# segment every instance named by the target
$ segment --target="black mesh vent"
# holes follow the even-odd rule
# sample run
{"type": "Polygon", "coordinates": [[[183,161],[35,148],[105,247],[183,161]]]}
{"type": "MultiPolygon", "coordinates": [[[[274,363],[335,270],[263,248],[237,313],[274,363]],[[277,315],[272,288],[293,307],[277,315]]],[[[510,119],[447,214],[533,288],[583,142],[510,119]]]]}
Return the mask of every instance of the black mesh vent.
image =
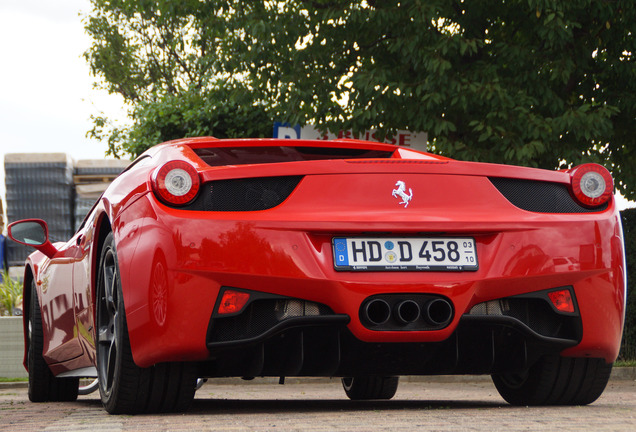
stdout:
{"type": "Polygon", "coordinates": [[[603,211],[607,208],[607,204],[592,208],[587,208],[580,205],[571,197],[567,184],[507,178],[490,177],[489,179],[493,184],[512,204],[521,209],[528,211],[542,213],[583,213],[603,211]]]}
{"type": "Polygon", "coordinates": [[[293,192],[303,176],[286,176],[284,177],[269,177],[223,180],[208,182],[202,185],[200,193],[194,202],[183,208],[187,210],[218,211],[256,211],[270,209],[282,203],[293,192]]]}

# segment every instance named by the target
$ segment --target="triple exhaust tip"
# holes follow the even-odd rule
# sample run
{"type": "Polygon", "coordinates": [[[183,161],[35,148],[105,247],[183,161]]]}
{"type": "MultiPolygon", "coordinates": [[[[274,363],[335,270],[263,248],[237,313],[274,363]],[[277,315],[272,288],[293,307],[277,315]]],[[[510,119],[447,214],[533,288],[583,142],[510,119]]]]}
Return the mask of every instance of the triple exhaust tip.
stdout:
{"type": "Polygon", "coordinates": [[[378,326],[385,324],[392,318],[398,323],[405,326],[415,322],[422,318],[429,326],[438,327],[448,324],[452,318],[453,312],[453,308],[449,301],[441,298],[437,298],[427,301],[420,307],[419,303],[410,299],[398,301],[392,308],[386,300],[379,298],[375,298],[368,302],[365,306],[363,310],[364,317],[373,325],[378,326]]]}

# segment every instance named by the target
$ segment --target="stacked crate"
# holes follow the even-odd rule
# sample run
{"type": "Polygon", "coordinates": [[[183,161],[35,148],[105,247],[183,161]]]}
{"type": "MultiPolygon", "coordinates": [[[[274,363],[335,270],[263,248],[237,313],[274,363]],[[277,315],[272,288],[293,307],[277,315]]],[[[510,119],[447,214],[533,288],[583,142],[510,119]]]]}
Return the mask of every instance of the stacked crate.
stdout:
{"type": "Polygon", "coordinates": [[[74,210],[75,223],[74,227],[76,231],[81,225],[85,216],[90,210],[96,201],[101,195],[112,181],[117,176],[130,164],[130,161],[118,160],[107,160],[80,160],[76,162],[74,180],[75,188],[75,212],[74,210]]]}
{"type": "MultiPolygon", "coordinates": [[[[49,229],[49,235],[52,241],[66,241],[73,235],[74,215],[73,161],[64,153],[48,153],[26,154],[5,154],[6,209],[8,222],[29,218],[41,218],[47,222],[49,229]]],[[[25,246],[21,246],[13,242],[9,242],[7,246],[8,260],[10,266],[23,264],[25,259],[33,250],[25,246]]]]}

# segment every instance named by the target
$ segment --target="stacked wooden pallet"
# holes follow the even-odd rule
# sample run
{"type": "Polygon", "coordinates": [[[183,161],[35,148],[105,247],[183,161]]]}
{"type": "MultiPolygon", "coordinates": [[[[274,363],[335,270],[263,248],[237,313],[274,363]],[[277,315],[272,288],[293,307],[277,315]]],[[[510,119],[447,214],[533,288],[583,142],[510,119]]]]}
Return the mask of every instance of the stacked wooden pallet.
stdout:
{"type": "Polygon", "coordinates": [[[74,227],[76,231],[81,225],[85,216],[89,212],[93,205],[110,184],[130,163],[130,161],[120,160],[107,160],[80,160],[75,163],[75,173],[73,177],[75,189],[75,212],[74,217],[75,223],[74,227]]]}

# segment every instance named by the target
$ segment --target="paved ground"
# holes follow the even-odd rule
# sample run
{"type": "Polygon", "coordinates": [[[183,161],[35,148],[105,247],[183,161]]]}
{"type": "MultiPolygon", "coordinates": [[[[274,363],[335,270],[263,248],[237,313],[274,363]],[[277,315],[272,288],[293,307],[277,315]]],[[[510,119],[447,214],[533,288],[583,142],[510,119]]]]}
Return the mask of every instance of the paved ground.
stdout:
{"type": "Polygon", "coordinates": [[[630,379],[612,380],[602,397],[592,405],[581,407],[512,407],[504,403],[489,380],[444,382],[439,380],[402,382],[395,399],[382,402],[354,402],[347,400],[338,380],[321,380],[311,383],[292,383],[281,386],[274,383],[245,385],[208,383],[199,390],[192,409],[184,414],[172,415],[113,416],[104,413],[96,394],[81,397],[77,402],[34,404],[28,401],[25,388],[0,388],[0,431],[82,431],[99,432],[132,431],[324,431],[405,431],[420,430],[443,431],[636,431],[636,381],[630,379]]]}

